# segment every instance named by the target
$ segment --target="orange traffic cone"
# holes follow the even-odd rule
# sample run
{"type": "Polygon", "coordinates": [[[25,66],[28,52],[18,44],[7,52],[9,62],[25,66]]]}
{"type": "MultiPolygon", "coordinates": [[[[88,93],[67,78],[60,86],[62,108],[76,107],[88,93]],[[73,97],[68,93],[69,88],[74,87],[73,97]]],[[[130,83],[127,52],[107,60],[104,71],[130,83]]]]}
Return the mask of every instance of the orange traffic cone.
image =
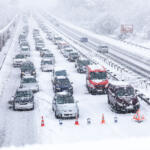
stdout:
{"type": "Polygon", "coordinates": [[[144,116],[141,117],[140,114],[139,109],[133,117],[134,120],[140,123],[141,122],[144,120],[144,116]]]}
{"type": "Polygon", "coordinates": [[[42,127],[46,126],[45,125],[44,122],[44,119],[42,115],[41,126],[42,127]]]}
{"type": "Polygon", "coordinates": [[[75,124],[75,125],[79,125],[78,118],[76,115],[75,124]]]}
{"type": "Polygon", "coordinates": [[[105,124],[104,114],[102,114],[102,119],[101,124],[105,124]]]}

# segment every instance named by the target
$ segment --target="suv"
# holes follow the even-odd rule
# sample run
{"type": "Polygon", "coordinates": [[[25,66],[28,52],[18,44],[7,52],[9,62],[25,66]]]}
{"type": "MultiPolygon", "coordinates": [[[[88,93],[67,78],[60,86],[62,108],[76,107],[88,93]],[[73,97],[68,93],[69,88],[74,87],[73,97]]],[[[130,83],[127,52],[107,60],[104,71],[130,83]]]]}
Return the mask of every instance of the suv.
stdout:
{"type": "Polygon", "coordinates": [[[22,88],[21,88],[17,89],[17,90],[14,97],[12,97],[13,110],[33,110],[34,108],[34,96],[32,91],[28,89],[22,88]]]}
{"type": "Polygon", "coordinates": [[[75,62],[76,59],[79,58],[79,54],[76,52],[71,52],[70,54],[69,52],[68,61],[73,62],[75,62]]]}
{"type": "Polygon", "coordinates": [[[42,59],[41,62],[41,70],[44,71],[52,71],[53,69],[53,61],[49,59],[42,59]]]}
{"type": "Polygon", "coordinates": [[[72,84],[67,77],[62,76],[58,76],[60,77],[55,78],[53,84],[53,89],[55,93],[58,92],[66,91],[71,94],[73,94],[73,88],[71,84],[72,84]]]}
{"type": "Polygon", "coordinates": [[[21,79],[25,74],[29,74],[34,76],[35,78],[36,74],[36,73],[34,65],[31,61],[28,61],[24,62],[21,66],[21,79]]]}
{"type": "Polygon", "coordinates": [[[22,63],[26,61],[26,56],[22,54],[17,54],[13,59],[13,66],[16,67],[20,67],[22,63]]]}
{"type": "Polygon", "coordinates": [[[65,92],[62,92],[55,94],[52,104],[52,109],[55,113],[55,117],[58,118],[74,118],[79,117],[79,109],[77,103],[76,101],[75,103],[73,96],[69,95],[65,92]]]}
{"type": "Polygon", "coordinates": [[[133,87],[127,83],[126,83],[122,81],[109,81],[107,93],[108,93],[108,104],[117,112],[136,112],[140,107],[139,101],[136,94],[135,95],[135,91],[133,87]]]}
{"type": "Polygon", "coordinates": [[[53,65],[55,62],[55,58],[53,54],[54,53],[48,52],[44,52],[42,56],[42,58],[44,58],[45,60],[45,58],[53,61],[53,65]]]}
{"type": "Polygon", "coordinates": [[[69,47],[64,49],[63,48],[62,53],[65,58],[68,58],[69,54],[69,53],[73,52],[73,49],[69,47]]]}
{"type": "Polygon", "coordinates": [[[90,65],[90,61],[88,59],[82,58],[78,58],[76,61],[75,66],[78,72],[81,73],[85,73],[86,71],[86,66],[90,65]]]}
{"type": "Polygon", "coordinates": [[[26,75],[22,78],[20,86],[22,88],[26,88],[32,90],[32,92],[38,92],[39,91],[39,87],[35,77],[34,77],[30,75],[26,75]]]}

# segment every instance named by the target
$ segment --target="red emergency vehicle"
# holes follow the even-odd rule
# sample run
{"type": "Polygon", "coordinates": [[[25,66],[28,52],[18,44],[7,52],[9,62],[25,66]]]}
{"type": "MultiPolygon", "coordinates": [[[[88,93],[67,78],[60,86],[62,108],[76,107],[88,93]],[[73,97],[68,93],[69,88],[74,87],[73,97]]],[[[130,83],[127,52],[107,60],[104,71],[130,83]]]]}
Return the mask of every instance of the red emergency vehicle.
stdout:
{"type": "Polygon", "coordinates": [[[89,65],[88,67],[87,65],[86,80],[86,85],[89,92],[89,93],[94,94],[98,93],[103,94],[105,94],[107,90],[106,89],[108,82],[107,73],[106,69],[102,66],[98,65],[89,65]]]}

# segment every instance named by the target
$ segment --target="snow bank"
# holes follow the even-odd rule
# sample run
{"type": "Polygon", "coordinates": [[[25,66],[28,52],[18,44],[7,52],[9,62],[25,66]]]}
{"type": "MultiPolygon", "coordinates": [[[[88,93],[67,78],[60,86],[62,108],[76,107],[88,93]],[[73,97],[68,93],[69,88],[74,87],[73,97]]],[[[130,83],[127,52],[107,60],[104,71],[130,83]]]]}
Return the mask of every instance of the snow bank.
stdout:
{"type": "Polygon", "coordinates": [[[51,150],[63,150],[61,149],[70,150],[77,150],[84,149],[89,150],[94,149],[94,150],[98,149],[111,150],[130,150],[148,150],[150,148],[149,144],[150,140],[150,138],[146,138],[138,139],[134,138],[136,139],[117,140],[107,140],[94,142],[70,144],[60,144],[42,145],[27,146],[23,147],[15,147],[3,148],[0,150],[51,150]]]}

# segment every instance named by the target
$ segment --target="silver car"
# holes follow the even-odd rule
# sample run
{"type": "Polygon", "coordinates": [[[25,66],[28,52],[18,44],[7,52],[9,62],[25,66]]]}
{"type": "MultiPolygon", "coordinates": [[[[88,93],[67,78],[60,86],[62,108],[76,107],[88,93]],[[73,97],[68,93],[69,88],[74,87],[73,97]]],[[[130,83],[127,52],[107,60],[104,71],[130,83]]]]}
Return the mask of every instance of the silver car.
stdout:
{"type": "Polygon", "coordinates": [[[52,110],[54,111],[56,119],[57,118],[74,118],[79,117],[79,109],[77,103],[76,101],[75,103],[73,96],[70,95],[66,92],[60,92],[58,93],[57,93],[54,97],[52,105],[52,110]]]}
{"type": "Polygon", "coordinates": [[[24,54],[24,55],[29,57],[30,55],[30,50],[29,46],[22,46],[21,49],[21,53],[24,54]]]}
{"type": "Polygon", "coordinates": [[[39,91],[39,87],[35,77],[29,74],[28,74],[24,76],[21,81],[20,87],[22,88],[26,88],[32,90],[32,92],[38,92],[39,91]]]}
{"type": "Polygon", "coordinates": [[[20,67],[22,63],[26,61],[26,56],[22,54],[17,54],[13,59],[13,66],[16,67],[20,67]]]}
{"type": "Polygon", "coordinates": [[[41,62],[41,69],[44,73],[45,70],[45,72],[48,71],[52,71],[54,67],[53,62],[53,60],[47,59],[42,59],[41,62]]]}

